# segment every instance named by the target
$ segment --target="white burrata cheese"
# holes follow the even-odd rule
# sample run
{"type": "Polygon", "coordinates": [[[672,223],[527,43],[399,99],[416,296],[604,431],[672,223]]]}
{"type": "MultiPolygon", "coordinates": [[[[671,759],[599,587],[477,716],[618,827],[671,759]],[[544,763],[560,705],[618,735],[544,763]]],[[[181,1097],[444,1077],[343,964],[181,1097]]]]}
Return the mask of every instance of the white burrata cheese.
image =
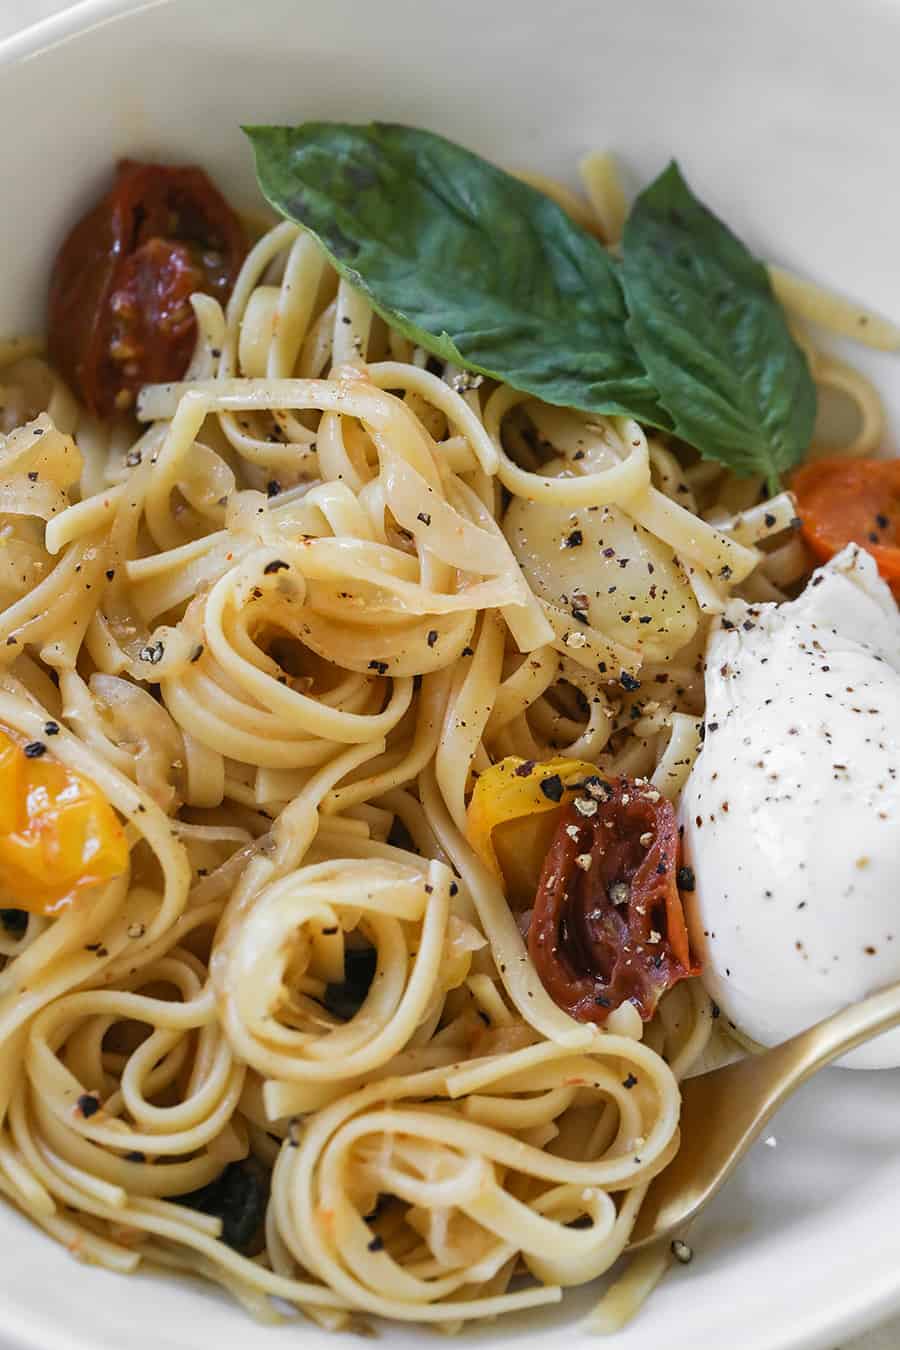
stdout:
{"type": "MultiPolygon", "coordinates": [[[[900,614],[871,557],[853,544],[815,573],[800,598],[780,605],[733,602],[712,632],[707,651],[705,744],[681,796],[685,859],[695,872],[695,890],[687,896],[689,923],[709,994],[740,1031],[762,1045],[774,1045],[900,976],[900,614]]],[[[900,1032],[889,1032],[846,1058],[853,1067],[900,1067],[900,1032]]]]}

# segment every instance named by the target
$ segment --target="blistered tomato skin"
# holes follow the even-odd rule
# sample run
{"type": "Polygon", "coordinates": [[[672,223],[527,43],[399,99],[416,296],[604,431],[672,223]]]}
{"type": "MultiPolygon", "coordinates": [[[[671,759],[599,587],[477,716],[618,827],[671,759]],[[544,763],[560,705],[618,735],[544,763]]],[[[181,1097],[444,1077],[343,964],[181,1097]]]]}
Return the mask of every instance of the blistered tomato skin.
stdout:
{"type": "Polygon", "coordinates": [[[86,888],[120,875],[128,865],[128,845],[116,814],[95,784],[49,755],[45,742],[27,743],[5,729],[0,729],[0,905],[49,917],[66,910],[86,888]]]}
{"type": "Polygon", "coordinates": [[[700,968],[692,961],[677,880],[679,847],[677,823],[672,805],[648,785],[624,778],[595,780],[562,813],[539,880],[528,935],[529,953],[543,983],[554,1002],[577,1020],[603,1024],[614,1009],[630,1001],[648,1021],[665,991],[700,968]]]}
{"type": "Polygon", "coordinates": [[[838,456],[815,460],[803,466],[792,477],[791,486],[796,496],[803,538],[818,561],[826,562],[836,555],[849,543],[854,543],[871,553],[881,575],[889,584],[896,600],[900,600],[900,459],[856,459],[838,456]]]}
{"type": "Polygon", "coordinates": [[[57,256],[51,278],[47,335],[51,358],[90,410],[101,417],[130,409],[143,383],[180,380],[189,362],[197,330],[189,296],[200,290],[226,303],[247,249],[244,231],[235,214],[201,169],[122,161],[112,190],[74,226],[57,256]]]}

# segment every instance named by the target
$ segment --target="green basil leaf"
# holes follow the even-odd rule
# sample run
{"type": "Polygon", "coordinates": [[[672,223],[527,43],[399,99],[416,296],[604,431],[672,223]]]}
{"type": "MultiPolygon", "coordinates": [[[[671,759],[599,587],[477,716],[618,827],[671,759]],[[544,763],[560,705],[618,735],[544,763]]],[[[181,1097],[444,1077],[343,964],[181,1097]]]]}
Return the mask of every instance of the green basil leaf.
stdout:
{"type": "Polygon", "coordinates": [[[762,474],[771,483],[802,459],[811,439],[817,396],[804,354],[792,338],[764,268],[722,222],[695,198],[674,162],[639,197],[625,226],[623,275],[629,312],[628,333],[679,435],[702,454],[743,475],[762,474]]]}
{"type": "Polygon", "coordinates": [[[392,124],[309,123],[296,127],[244,127],[253,146],[260,189],[277,211],[315,234],[339,272],[366,294],[376,311],[407,336],[437,356],[499,380],[551,403],[598,413],[631,415],[651,425],[671,425],[626,334],[626,310],[618,268],[604,248],[550,199],[463,148],[429,132],[392,124]]]}

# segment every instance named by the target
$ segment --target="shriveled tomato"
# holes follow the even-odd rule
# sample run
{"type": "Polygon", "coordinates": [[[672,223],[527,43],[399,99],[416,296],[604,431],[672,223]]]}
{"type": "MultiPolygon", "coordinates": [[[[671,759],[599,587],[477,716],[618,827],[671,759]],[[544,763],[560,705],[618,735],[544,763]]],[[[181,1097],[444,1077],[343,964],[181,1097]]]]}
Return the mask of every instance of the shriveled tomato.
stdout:
{"type": "Polygon", "coordinates": [[[73,902],[80,890],[121,874],[128,864],[128,846],[119,819],[94,782],[63,764],[48,753],[45,742],[24,743],[17,735],[0,728],[0,906],[47,915],[57,914],[73,902]]]}
{"type": "Polygon", "coordinates": [[[881,460],[832,457],[814,461],[802,467],[794,474],[791,485],[797,498],[803,536],[816,558],[823,563],[852,541],[872,553],[881,574],[890,585],[896,597],[900,600],[900,459],[881,460]]]}
{"type": "Polygon", "coordinates": [[[672,805],[647,785],[621,777],[607,781],[595,776],[563,811],[542,870],[528,932],[529,953],[549,996],[575,1019],[603,1024],[613,1009],[630,1000],[646,1021],[651,1017],[662,994],[680,980],[699,971],[692,959],[677,880],[679,837],[672,805]]]}
{"type": "Polygon", "coordinates": [[[125,160],[119,165],[113,189],[71,230],[56,259],[51,278],[48,325],[50,356],[88,407],[102,417],[129,408],[143,383],[181,379],[190,358],[197,328],[188,297],[199,290],[226,301],[248,247],[242,226],[227,203],[200,168],[148,164],[125,160]]]}

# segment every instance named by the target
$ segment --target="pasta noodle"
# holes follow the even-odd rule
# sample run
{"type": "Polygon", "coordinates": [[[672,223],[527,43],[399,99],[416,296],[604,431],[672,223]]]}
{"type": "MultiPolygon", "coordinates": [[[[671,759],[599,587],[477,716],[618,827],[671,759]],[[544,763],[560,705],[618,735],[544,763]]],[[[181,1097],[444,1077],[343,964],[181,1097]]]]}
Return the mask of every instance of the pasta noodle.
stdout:
{"type": "MultiPolygon", "coordinates": [[[[285,222],[262,234],[245,259],[227,305],[196,294],[197,346],[184,381],[144,387],[132,421],[107,425],[83,411],[30,338],[0,346],[0,723],[23,743],[49,745],[54,760],[96,785],[123,825],[129,866],[58,917],[0,922],[0,1191],[50,1235],[83,1258],[123,1273],[147,1262],[215,1280],[261,1318],[285,1301],[333,1329],[371,1314],[454,1329],[471,1320],[560,1300],[563,1288],[601,1277],[621,1256],[648,1184],[678,1148],[679,1083],[718,1035],[698,980],[671,989],[647,1028],[626,1004],[601,1029],[574,1021],[552,1001],[528,957],[519,918],[466,832],[472,783],[501,758],[585,760],[675,800],[699,747],[704,707],[700,661],[709,620],[734,595],[783,597],[807,570],[789,493],[759,503],[759,482],[737,482],[716,465],[688,463],[631,419],[561,412],[512,389],[433,365],[331,270],[309,236],[285,222]],[[265,1173],[266,1215],[248,1256],[222,1240],[222,1223],[190,1200],[250,1155],[265,1173]],[[630,612],[562,540],[602,535],[630,612]],[[354,1005],[344,1007],[353,965],[369,971],[354,1005]]],[[[894,347],[897,334],[776,269],[773,281],[793,317],[894,347]]],[[[620,238],[625,204],[608,156],[584,163],[588,202],[541,180],[540,185],[611,244],[620,238]]],[[[882,428],[877,397],[860,375],[809,345],[815,377],[856,401],[861,429],[848,454],[870,450],[882,428]]],[[[592,1317],[595,1328],[620,1326],[663,1273],[668,1257],[650,1252],[620,1277],[592,1317]]]]}

